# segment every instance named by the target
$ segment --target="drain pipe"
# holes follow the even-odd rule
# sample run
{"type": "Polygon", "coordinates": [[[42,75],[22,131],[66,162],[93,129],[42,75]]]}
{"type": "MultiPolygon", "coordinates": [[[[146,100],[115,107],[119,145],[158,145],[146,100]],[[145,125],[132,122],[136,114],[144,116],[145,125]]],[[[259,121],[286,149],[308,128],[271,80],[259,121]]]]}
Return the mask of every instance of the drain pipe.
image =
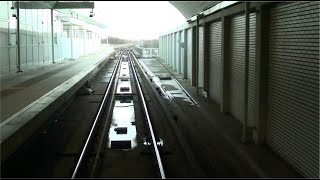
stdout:
{"type": "Polygon", "coordinates": [[[248,103],[248,75],[249,57],[249,37],[250,19],[250,2],[245,2],[245,79],[244,86],[245,84],[244,91],[244,120],[242,130],[242,137],[241,139],[243,143],[246,143],[247,141],[247,127],[248,103]]]}

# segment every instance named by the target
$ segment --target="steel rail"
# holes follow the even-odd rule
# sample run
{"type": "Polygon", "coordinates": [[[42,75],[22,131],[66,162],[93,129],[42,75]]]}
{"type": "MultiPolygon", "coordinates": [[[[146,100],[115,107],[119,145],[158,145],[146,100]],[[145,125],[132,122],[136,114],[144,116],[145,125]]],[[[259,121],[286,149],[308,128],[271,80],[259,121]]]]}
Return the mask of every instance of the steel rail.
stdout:
{"type": "Polygon", "coordinates": [[[142,102],[145,114],[147,120],[150,133],[151,134],[152,142],[156,156],[159,169],[162,180],[166,178],[160,155],[155,138],[155,137],[152,126],[151,121],[149,116],[149,112],[147,107],[146,104],[142,91],[140,84],[140,83],[137,77],[137,73],[134,67],[133,62],[131,56],[135,58],[133,54],[130,51],[129,54],[130,64],[132,68],[132,69],[136,82],[142,102]]]}
{"type": "MultiPolygon", "coordinates": [[[[104,125],[102,132],[102,135],[100,140],[99,143],[95,158],[92,169],[91,168],[90,178],[93,178],[98,161],[100,156],[103,145],[105,135],[104,137],[104,135],[106,132],[108,123],[106,122],[104,125]]],[[[117,84],[118,76],[114,77],[116,78],[114,84],[111,98],[109,107],[107,113],[106,119],[108,122],[109,117],[112,113],[115,95],[116,90],[117,86],[117,84]]],[[[120,58],[118,62],[121,64],[123,59],[123,53],[121,53],[120,58]]],[[[118,74],[117,71],[116,74],[118,74]]],[[[120,68],[120,65],[119,66],[120,68]]]]}
{"type": "MultiPolygon", "coordinates": [[[[115,68],[113,72],[109,83],[105,94],[103,98],[103,100],[101,104],[98,112],[94,121],[93,125],[91,129],[88,137],[85,144],[78,161],[75,169],[74,170],[72,177],[73,180],[77,174],[80,167],[81,163],[88,148],[88,144],[90,143],[92,135],[96,127],[97,122],[99,119],[105,106],[107,97],[113,83],[115,75],[118,69],[120,62],[120,60],[118,60],[118,61],[115,68]]],[[[121,52],[118,57],[120,56],[121,58],[121,52]]]]}

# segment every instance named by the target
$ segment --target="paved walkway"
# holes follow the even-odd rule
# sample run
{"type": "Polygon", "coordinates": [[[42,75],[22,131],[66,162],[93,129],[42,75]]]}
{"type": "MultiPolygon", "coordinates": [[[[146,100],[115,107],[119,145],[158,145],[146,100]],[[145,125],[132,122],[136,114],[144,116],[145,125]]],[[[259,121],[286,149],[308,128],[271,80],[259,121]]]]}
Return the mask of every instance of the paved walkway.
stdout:
{"type": "MultiPolygon", "coordinates": [[[[59,63],[49,65],[37,68],[37,69],[24,70],[24,72],[20,73],[15,73],[1,78],[1,116],[0,121],[2,122],[11,116],[39,98],[61,84],[75,75],[86,68],[95,63],[107,54],[107,49],[103,49],[101,50],[86,56],[77,59],[73,61],[69,60],[65,60],[59,63]]],[[[109,49],[109,53],[111,52],[109,49]]]]}
{"type": "Polygon", "coordinates": [[[1,78],[1,121],[0,125],[1,129],[1,165],[14,152],[32,136],[35,131],[66,101],[87,81],[94,77],[94,76],[105,64],[113,51],[112,49],[101,48],[101,50],[84,57],[81,57],[74,61],[66,61],[48,66],[43,67],[37,70],[27,70],[23,73],[13,74],[1,78]]]}

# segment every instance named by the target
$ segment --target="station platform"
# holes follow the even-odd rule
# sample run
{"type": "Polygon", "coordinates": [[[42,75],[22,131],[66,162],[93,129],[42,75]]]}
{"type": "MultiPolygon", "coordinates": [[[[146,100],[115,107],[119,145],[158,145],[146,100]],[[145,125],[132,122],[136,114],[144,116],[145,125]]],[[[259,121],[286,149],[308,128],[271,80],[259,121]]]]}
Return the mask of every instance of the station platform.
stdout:
{"type": "Polygon", "coordinates": [[[59,107],[87,81],[91,79],[105,64],[114,51],[111,47],[102,47],[100,50],[85,56],[80,57],[75,60],[66,60],[52,64],[36,68],[23,70],[23,72],[3,75],[1,77],[1,116],[0,120],[1,134],[1,163],[32,135],[33,131],[43,124],[43,121],[49,118],[51,114],[55,112],[59,107]]]}
{"type": "MultiPolygon", "coordinates": [[[[272,149],[265,145],[256,145],[249,136],[246,144],[241,142],[242,128],[241,122],[230,115],[220,112],[220,106],[210,99],[202,95],[199,90],[199,95],[197,95],[196,87],[192,86],[188,79],[184,79],[182,74],[177,73],[173,68],[159,59],[155,58],[141,58],[140,60],[144,62],[147,67],[157,76],[170,76],[176,78],[181,84],[185,90],[189,93],[199,106],[191,105],[182,98],[178,98],[170,103],[166,104],[168,108],[176,117],[176,121],[177,125],[191,145],[193,151],[198,154],[199,164],[207,168],[208,177],[225,177],[229,178],[234,177],[261,178],[301,178],[302,176],[277,155],[272,149]]],[[[178,90],[171,85],[162,81],[165,87],[173,92],[178,90]]]]}

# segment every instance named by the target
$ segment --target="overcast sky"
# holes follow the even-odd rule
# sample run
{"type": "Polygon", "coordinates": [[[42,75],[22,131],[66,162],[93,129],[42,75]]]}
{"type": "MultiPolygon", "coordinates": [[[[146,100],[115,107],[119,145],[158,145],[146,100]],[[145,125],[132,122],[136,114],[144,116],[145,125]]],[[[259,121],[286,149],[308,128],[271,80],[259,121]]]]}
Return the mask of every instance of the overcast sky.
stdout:
{"type": "MultiPolygon", "coordinates": [[[[95,6],[94,11],[96,20],[106,25],[108,33],[113,36],[121,38],[137,40],[140,39],[156,39],[159,37],[159,33],[161,33],[179,25],[183,24],[186,20],[180,12],[173,6],[167,1],[95,1],[95,6]]],[[[90,9],[82,9],[77,11],[89,16],[90,9]]]]}

